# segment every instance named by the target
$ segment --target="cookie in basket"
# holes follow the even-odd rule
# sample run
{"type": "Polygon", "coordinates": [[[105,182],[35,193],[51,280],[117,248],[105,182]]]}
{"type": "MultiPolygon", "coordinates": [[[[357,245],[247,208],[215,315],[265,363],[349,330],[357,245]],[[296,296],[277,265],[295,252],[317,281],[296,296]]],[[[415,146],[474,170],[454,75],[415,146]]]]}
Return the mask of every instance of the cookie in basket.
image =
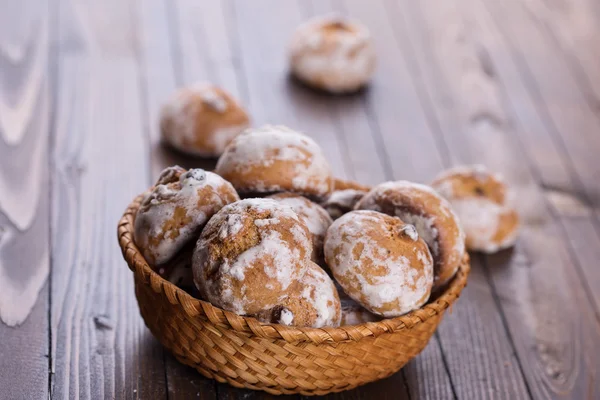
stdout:
{"type": "Polygon", "coordinates": [[[398,181],[394,182],[387,182],[376,186],[357,203],[356,209],[372,210],[399,217],[404,222],[415,226],[420,236],[428,245],[435,262],[434,275],[434,288],[440,287],[447,283],[454,275],[462,262],[465,251],[465,235],[460,226],[458,218],[452,209],[451,204],[429,186],[406,181],[398,181]]]}
{"type": "Polygon", "coordinates": [[[513,194],[501,176],[491,172],[485,167],[480,165],[455,167],[445,171],[434,180],[431,186],[450,202],[459,219],[466,236],[466,246],[470,250],[492,253],[514,245],[518,234],[519,222],[519,216],[514,207],[514,199],[513,194]]]}
{"type": "Polygon", "coordinates": [[[370,312],[346,294],[338,283],[337,285],[336,285],[340,299],[341,309],[341,319],[340,326],[351,325],[357,325],[369,322],[375,322],[380,320],[383,318],[370,312]]]}
{"type": "Polygon", "coordinates": [[[311,19],[300,26],[293,35],[290,45],[290,66],[292,74],[301,81],[310,86],[333,93],[339,93],[354,92],[367,84],[374,70],[376,57],[374,48],[369,30],[359,22],[340,15],[328,15],[311,19]]]}
{"type": "Polygon", "coordinates": [[[323,244],[326,232],[328,228],[331,224],[332,220],[328,213],[319,205],[300,195],[288,192],[284,192],[269,196],[269,198],[276,200],[282,204],[290,206],[304,222],[308,228],[312,237],[313,249],[312,260],[319,265],[324,265],[323,244]]]}
{"type": "Polygon", "coordinates": [[[182,152],[203,157],[217,157],[221,155],[228,144],[231,140],[249,126],[249,118],[246,112],[238,102],[229,94],[217,86],[202,82],[177,90],[164,105],[161,111],[160,123],[162,139],[165,143],[182,152]]]}
{"type": "Polygon", "coordinates": [[[356,189],[343,189],[333,191],[321,205],[328,213],[332,219],[336,219],[340,217],[344,214],[353,210],[358,201],[368,192],[356,189]]]}
{"type": "Polygon", "coordinates": [[[188,171],[176,166],[163,170],[156,184],[145,197],[136,215],[135,222],[135,241],[147,262],[157,269],[170,260],[186,245],[197,238],[201,230],[210,217],[225,205],[237,201],[239,197],[232,185],[216,174],[199,169],[192,169],[188,171]]]}
{"type": "Polygon", "coordinates": [[[258,319],[264,322],[284,324],[285,325],[318,327],[331,326],[339,326],[341,319],[341,305],[339,295],[334,283],[324,270],[313,262],[309,262],[305,273],[287,291],[286,297],[275,307],[261,312],[256,315],[258,319]]]}
{"type": "Polygon", "coordinates": [[[285,191],[293,192],[319,198],[324,197],[331,191],[333,183],[330,166],[321,149],[314,140],[307,136],[283,126],[275,126],[267,125],[260,128],[247,130],[232,141],[218,161],[215,172],[230,182],[242,194],[261,194],[285,191]]]}
{"type": "Polygon", "coordinates": [[[404,223],[400,219],[374,211],[362,210],[348,213],[335,221],[327,232],[324,249],[326,261],[334,276],[347,294],[371,312],[386,317],[393,317],[405,314],[422,306],[429,298],[433,282],[433,259],[426,243],[419,236],[414,226],[404,223]]]}

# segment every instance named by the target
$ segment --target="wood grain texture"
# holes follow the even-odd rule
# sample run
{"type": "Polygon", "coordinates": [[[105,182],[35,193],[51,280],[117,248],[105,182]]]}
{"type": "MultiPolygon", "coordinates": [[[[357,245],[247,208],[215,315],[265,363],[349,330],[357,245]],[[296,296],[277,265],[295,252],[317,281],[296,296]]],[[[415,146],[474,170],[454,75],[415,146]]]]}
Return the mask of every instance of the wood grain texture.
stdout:
{"type": "MultiPolygon", "coordinates": [[[[498,63],[498,72],[503,78],[508,100],[523,129],[518,137],[538,178],[543,184],[546,196],[555,214],[559,215],[563,224],[569,224],[564,218],[580,213],[583,208],[590,211],[587,224],[595,226],[596,232],[600,235],[600,204],[597,191],[599,177],[593,148],[597,145],[597,136],[591,133],[599,129],[597,112],[586,112],[587,107],[582,93],[574,86],[577,73],[568,62],[568,54],[556,53],[556,45],[546,40],[550,34],[539,33],[530,35],[535,46],[545,47],[544,56],[551,54],[562,59],[565,65],[549,77],[547,72],[548,66],[528,54],[531,46],[528,40],[516,47],[514,36],[494,29],[500,22],[494,20],[494,16],[503,17],[489,8],[475,18],[478,22],[489,18],[489,24],[481,31],[487,42],[494,41],[497,51],[490,52],[490,57],[498,63]],[[557,87],[556,79],[571,83],[566,97],[555,99],[542,92],[557,87]],[[574,153],[574,146],[587,147],[585,152],[574,153]],[[566,118],[574,109],[578,116],[566,118]],[[557,102],[561,104],[549,105],[557,102]]],[[[586,286],[588,295],[594,302],[596,313],[600,313],[600,304],[593,288],[600,285],[597,269],[593,264],[578,262],[577,267],[586,286]]],[[[589,237],[591,247],[600,246],[596,235],[589,237]]],[[[536,24],[523,20],[528,25],[527,29],[536,29],[536,24]]],[[[524,9],[517,9],[511,12],[524,14],[524,9]]],[[[581,11],[572,11],[576,15],[581,15],[581,11]]],[[[539,10],[540,18],[546,14],[539,10]]],[[[575,3],[568,6],[573,9],[575,3]]]]}
{"type": "Polygon", "coordinates": [[[450,150],[462,162],[484,162],[493,169],[502,172],[517,191],[524,224],[521,236],[513,253],[505,252],[484,259],[496,295],[517,354],[517,359],[526,378],[527,390],[535,397],[557,397],[567,395],[573,398],[583,398],[596,392],[597,361],[588,354],[599,340],[597,325],[564,240],[560,235],[560,224],[553,218],[516,138],[521,130],[506,107],[493,65],[485,55],[487,50],[478,43],[469,18],[463,24],[449,23],[458,5],[449,3],[447,8],[423,2],[411,9],[411,19],[424,28],[417,35],[415,57],[430,78],[429,91],[450,150]]]}
{"type": "Polygon", "coordinates": [[[585,57],[584,61],[578,54],[595,54],[596,49],[588,38],[597,35],[589,32],[592,26],[597,26],[600,21],[597,8],[591,9],[592,3],[577,2],[565,3],[560,11],[550,11],[547,7],[556,8],[549,5],[543,6],[533,0],[526,5],[514,2],[499,4],[495,2],[485,2],[486,7],[490,13],[496,25],[503,26],[502,32],[513,53],[521,71],[525,76],[539,107],[551,126],[548,132],[564,156],[568,157],[571,165],[576,171],[588,201],[597,213],[600,206],[600,187],[597,183],[600,176],[600,165],[597,161],[597,149],[600,145],[600,135],[590,133],[600,129],[600,107],[595,92],[600,81],[597,68],[599,64],[598,57],[585,57]],[[572,19],[566,27],[556,20],[556,12],[562,13],[564,18],[572,19]],[[547,27],[551,22],[554,26],[554,30],[547,27]],[[565,33],[567,29],[571,32],[567,37],[565,33]],[[581,70],[585,64],[587,72],[581,70]],[[528,40],[520,40],[524,36],[528,40]]]}
{"type": "Polygon", "coordinates": [[[49,373],[49,339],[48,318],[49,296],[47,279],[50,265],[50,245],[49,228],[50,220],[48,190],[49,185],[48,162],[49,131],[52,103],[50,96],[49,58],[50,22],[47,2],[22,1],[11,6],[11,12],[0,11],[0,339],[0,399],[47,399],[49,373]]]}
{"type": "MultiPolygon", "coordinates": [[[[455,309],[461,309],[448,315],[439,328],[439,337],[441,341],[438,358],[434,360],[423,358],[431,369],[414,374],[408,385],[418,388],[412,397],[422,398],[427,397],[432,398],[449,397],[455,394],[459,397],[483,398],[505,391],[509,394],[515,382],[504,381],[507,376],[517,383],[521,378],[521,385],[516,388],[523,388],[521,375],[514,357],[510,357],[511,347],[505,336],[502,319],[494,302],[492,290],[484,275],[480,274],[472,274],[469,285],[465,290],[455,309]],[[438,372],[437,376],[442,378],[439,385],[432,384],[430,380],[423,380],[423,376],[436,376],[433,372],[444,368],[447,363],[451,373],[451,380],[443,381],[444,374],[438,372]],[[487,350],[475,352],[473,360],[465,360],[465,352],[475,343],[481,349],[487,350]],[[469,368],[469,365],[502,365],[496,369],[469,368]]],[[[402,101],[411,101],[415,104],[422,104],[421,123],[430,135],[435,135],[440,129],[439,122],[430,115],[432,105],[419,83],[423,78],[411,63],[412,54],[408,53],[405,40],[401,38],[409,35],[405,30],[394,30],[400,25],[407,24],[400,11],[392,7],[388,8],[372,6],[360,8],[357,2],[349,4],[348,9],[351,15],[360,15],[362,20],[369,25],[377,41],[385,40],[389,45],[378,53],[380,66],[404,64],[407,71],[407,83],[398,83],[397,85],[412,85],[410,98],[406,93],[397,92],[395,99],[391,94],[379,97],[377,85],[369,91],[371,106],[380,112],[384,119],[394,117],[386,114],[378,103],[388,101],[395,103],[402,101]],[[381,16],[396,16],[386,21],[388,28],[382,28],[381,16]]],[[[395,175],[396,180],[412,175],[417,180],[428,181],[443,168],[441,163],[447,165],[448,156],[445,143],[436,138],[436,147],[421,141],[416,141],[407,148],[416,154],[421,155],[420,163],[431,162],[433,166],[428,167],[429,175],[411,162],[413,160],[400,158],[395,162],[403,164],[402,175],[395,175]]],[[[396,75],[385,75],[386,84],[391,85],[388,81],[392,79],[402,79],[396,75]]],[[[414,136],[426,136],[415,132],[414,136]]],[[[419,362],[420,357],[413,362],[419,362]]]]}
{"type": "MultiPolygon", "coordinates": [[[[505,106],[510,112],[520,128],[518,134],[513,136],[527,156],[523,160],[529,164],[535,178],[543,187],[544,194],[553,213],[559,217],[563,225],[569,224],[568,218],[586,216],[585,224],[596,227],[598,233],[598,218],[593,216],[598,207],[592,204],[570,159],[562,149],[556,127],[543,104],[538,99],[535,83],[530,80],[535,78],[522,67],[523,58],[520,58],[492,19],[493,15],[487,12],[483,4],[475,3],[470,9],[469,20],[478,44],[483,62],[496,78],[505,101],[505,106]]],[[[600,310],[597,293],[592,288],[600,285],[597,269],[594,264],[578,262],[577,268],[587,285],[589,298],[594,299],[596,314],[600,310]]],[[[597,234],[588,237],[590,247],[598,247],[597,234]]]]}
{"type": "Polygon", "coordinates": [[[53,160],[53,213],[52,236],[60,239],[53,242],[52,298],[51,321],[54,354],[52,398],[165,398],[166,392],[162,352],[143,324],[134,296],[132,275],[122,260],[115,235],[115,225],[129,201],[146,188],[148,180],[148,151],[142,123],[143,111],[140,100],[140,79],[136,59],[136,41],[137,11],[133,4],[116,1],[96,3],[73,1],[63,1],[59,8],[58,69],[56,135],[52,156],[53,160]]]}
{"type": "MultiPolygon", "coordinates": [[[[185,82],[183,65],[195,65],[184,57],[184,51],[179,44],[185,42],[179,37],[183,22],[179,22],[181,10],[176,2],[166,2],[162,0],[139,1],[139,67],[142,78],[143,107],[146,111],[144,125],[150,144],[151,152],[150,156],[151,172],[150,180],[145,184],[149,186],[155,182],[161,170],[168,166],[177,164],[187,168],[193,167],[214,168],[213,161],[206,162],[193,157],[187,157],[162,145],[160,141],[159,122],[160,108],[173,92],[185,82]]],[[[193,398],[206,399],[216,399],[215,382],[203,377],[196,371],[179,363],[173,356],[163,349],[165,375],[168,398],[172,400],[193,398]]],[[[205,79],[200,72],[200,79],[205,79]]]]}

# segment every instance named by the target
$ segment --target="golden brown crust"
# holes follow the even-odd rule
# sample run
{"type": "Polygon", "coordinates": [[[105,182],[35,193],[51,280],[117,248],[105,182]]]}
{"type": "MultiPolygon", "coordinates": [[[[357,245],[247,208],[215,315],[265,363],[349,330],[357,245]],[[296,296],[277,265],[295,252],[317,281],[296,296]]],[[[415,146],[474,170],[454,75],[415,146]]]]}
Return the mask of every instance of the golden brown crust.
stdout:
{"type": "Polygon", "coordinates": [[[362,210],[348,213],[333,223],[327,233],[325,243],[325,259],[337,281],[347,294],[371,312],[388,317],[401,315],[422,306],[429,297],[433,281],[433,259],[426,244],[418,235],[414,226],[404,223],[398,218],[389,216],[375,211],[362,210]]]}
{"type": "Polygon", "coordinates": [[[148,193],[138,211],[135,222],[135,240],[147,261],[151,265],[158,267],[172,259],[180,249],[197,238],[202,228],[209,218],[225,205],[239,200],[237,193],[231,185],[216,174],[199,169],[193,169],[186,171],[179,167],[169,167],[162,172],[155,187],[148,193]]]}
{"type": "Polygon", "coordinates": [[[458,219],[452,210],[449,203],[428,186],[405,181],[383,183],[375,187],[356,204],[356,209],[368,209],[399,217],[405,222],[415,225],[420,235],[427,243],[435,260],[434,277],[434,288],[442,287],[455,274],[462,260],[465,251],[464,234],[460,227],[458,219]]]}
{"type": "Polygon", "coordinates": [[[334,93],[352,92],[358,90],[368,82],[374,70],[375,64],[375,54],[369,31],[364,25],[348,18],[336,15],[330,15],[311,19],[299,27],[293,35],[290,46],[290,65],[292,73],[301,81],[315,88],[334,93]]]}
{"type": "Polygon", "coordinates": [[[240,193],[270,193],[282,191],[288,191],[316,197],[325,197],[332,189],[333,181],[329,164],[326,160],[320,147],[309,137],[282,126],[266,126],[256,129],[249,129],[234,139],[219,160],[216,167],[216,172],[232,183],[240,193]]]}
{"type": "Polygon", "coordinates": [[[491,172],[481,165],[455,167],[441,173],[432,184],[452,205],[459,217],[466,234],[466,247],[471,250],[492,253],[510,246],[515,243],[519,225],[519,216],[512,204],[512,196],[502,177],[491,172]]]}
{"type": "Polygon", "coordinates": [[[325,265],[323,251],[323,245],[326,232],[333,221],[327,212],[319,205],[300,195],[288,192],[283,192],[268,197],[276,200],[283,204],[290,206],[304,221],[308,228],[311,234],[313,246],[312,260],[316,263],[323,266],[325,265]]]}
{"type": "Polygon", "coordinates": [[[180,89],[163,108],[160,123],[162,137],[165,142],[179,150],[184,152],[202,156],[213,157],[219,156],[224,150],[227,144],[238,134],[248,127],[250,122],[248,114],[232,96],[220,88],[210,84],[198,84],[191,87],[180,89]]]}

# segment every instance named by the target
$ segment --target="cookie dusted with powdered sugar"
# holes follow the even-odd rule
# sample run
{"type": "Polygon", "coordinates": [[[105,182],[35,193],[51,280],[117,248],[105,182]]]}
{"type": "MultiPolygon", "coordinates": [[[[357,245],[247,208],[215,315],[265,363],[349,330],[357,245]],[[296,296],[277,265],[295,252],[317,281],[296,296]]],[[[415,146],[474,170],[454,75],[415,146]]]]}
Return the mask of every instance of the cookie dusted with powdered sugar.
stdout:
{"type": "Polygon", "coordinates": [[[173,258],[178,251],[191,241],[196,240],[202,228],[211,216],[227,204],[237,201],[239,197],[232,185],[216,174],[199,169],[192,169],[188,171],[176,166],[163,170],[155,186],[145,197],[136,215],[134,230],[135,241],[148,263],[154,267],[159,267],[173,258]]]}
{"type": "Polygon", "coordinates": [[[198,241],[194,252],[192,265],[195,283],[202,296],[214,305],[241,315],[253,315],[281,304],[286,295],[286,290],[304,274],[312,253],[310,234],[306,226],[292,209],[271,199],[246,199],[226,206],[209,221],[198,241]]]}
{"type": "Polygon", "coordinates": [[[434,284],[435,288],[442,286],[452,278],[458,269],[465,253],[465,235],[460,226],[458,218],[452,209],[451,204],[429,186],[406,181],[397,181],[395,182],[387,182],[376,186],[359,201],[355,208],[382,212],[389,215],[398,217],[405,222],[415,226],[420,236],[428,245],[435,262],[435,273],[434,284]]]}
{"type": "Polygon", "coordinates": [[[305,274],[290,286],[280,304],[271,309],[264,310],[256,315],[258,319],[264,322],[277,323],[285,325],[318,327],[331,326],[339,326],[341,319],[341,304],[337,289],[329,276],[316,264],[309,261],[305,274]]]}
{"type": "Polygon", "coordinates": [[[337,284],[338,293],[340,298],[341,312],[341,319],[340,326],[351,325],[357,325],[369,322],[374,322],[379,321],[383,318],[370,312],[345,293],[339,284],[337,284]]]}
{"type": "Polygon", "coordinates": [[[267,125],[260,128],[247,130],[232,141],[218,161],[216,168],[216,172],[232,183],[239,192],[244,194],[269,193],[284,191],[289,191],[319,198],[327,196],[332,188],[333,182],[330,166],[321,149],[314,140],[307,136],[283,126],[275,126],[267,125]]]}
{"type": "Polygon", "coordinates": [[[300,195],[288,192],[284,192],[273,195],[269,197],[283,204],[290,206],[306,224],[312,236],[313,249],[312,260],[320,265],[324,265],[323,250],[323,244],[325,235],[328,228],[331,224],[332,220],[329,215],[321,206],[300,195]]]}
{"type": "Polygon", "coordinates": [[[449,201],[460,220],[461,225],[466,235],[466,245],[468,249],[488,253],[493,253],[514,245],[518,234],[519,222],[519,216],[514,207],[514,196],[502,177],[489,171],[486,167],[480,165],[455,167],[441,173],[432,183],[432,187],[449,201]]]}
{"type": "Polygon", "coordinates": [[[203,157],[217,157],[221,155],[230,141],[248,127],[250,122],[247,113],[237,101],[229,94],[216,86],[202,82],[177,90],[162,107],[160,119],[161,134],[164,142],[182,152],[203,157]]]}
{"type": "Polygon", "coordinates": [[[311,19],[300,26],[293,35],[290,45],[290,67],[292,74],[307,85],[333,93],[339,93],[354,92],[367,84],[373,73],[375,66],[375,52],[370,33],[366,27],[358,21],[339,15],[328,15],[311,19]]]}
{"type": "Polygon", "coordinates": [[[325,201],[321,205],[328,213],[332,219],[336,219],[340,217],[344,214],[353,210],[355,206],[367,192],[367,191],[352,189],[345,189],[333,191],[325,201]]]}
{"type": "Polygon", "coordinates": [[[336,280],[342,287],[345,293],[371,312],[386,317],[393,317],[405,314],[422,306],[429,298],[433,282],[433,260],[427,245],[419,236],[414,226],[403,223],[400,219],[373,211],[364,210],[349,212],[334,222],[327,232],[325,243],[325,255],[326,261],[336,280]]]}

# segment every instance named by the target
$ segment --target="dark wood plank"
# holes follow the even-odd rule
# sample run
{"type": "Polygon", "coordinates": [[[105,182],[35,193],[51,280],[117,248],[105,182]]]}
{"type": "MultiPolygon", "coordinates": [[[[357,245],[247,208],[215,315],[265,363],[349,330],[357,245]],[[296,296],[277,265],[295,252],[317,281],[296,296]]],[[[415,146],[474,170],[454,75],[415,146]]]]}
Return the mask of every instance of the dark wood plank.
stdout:
{"type": "MultiPolygon", "coordinates": [[[[523,218],[522,233],[514,252],[504,252],[484,259],[497,301],[501,308],[504,322],[508,328],[520,367],[526,378],[527,390],[535,397],[562,397],[583,398],[596,392],[598,383],[595,379],[599,363],[590,354],[600,341],[597,322],[571,258],[565,238],[561,236],[560,225],[554,218],[536,181],[520,144],[515,138],[522,131],[506,106],[494,67],[485,54],[494,52],[496,47],[483,48],[477,41],[478,35],[469,19],[461,23],[450,23],[458,8],[467,14],[473,10],[456,2],[443,6],[422,1],[419,7],[404,0],[402,4],[410,13],[408,19],[423,28],[419,31],[409,28],[414,42],[412,48],[428,90],[449,148],[463,162],[482,162],[503,173],[516,189],[523,218]]],[[[515,376],[513,385],[519,384],[521,377],[515,376]]],[[[522,384],[511,389],[521,393],[522,384]]]]}
{"type": "Polygon", "coordinates": [[[65,1],[60,6],[60,28],[57,49],[59,56],[57,95],[56,136],[53,151],[53,236],[61,239],[53,242],[52,296],[52,335],[56,348],[55,356],[53,398],[166,398],[162,351],[143,324],[134,295],[132,275],[122,259],[115,235],[116,224],[128,202],[148,186],[148,144],[143,132],[140,75],[136,62],[137,10],[133,4],[116,1],[96,3],[65,1]]]}
{"type": "MultiPolygon", "coordinates": [[[[447,317],[440,327],[439,334],[441,345],[437,368],[443,368],[446,362],[450,370],[452,381],[441,387],[446,390],[445,397],[452,396],[454,391],[459,397],[469,397],[484,398],[495,390],[499,393],[514,386],[514,382],[504,383],[503,378],[508,375],[518,382],[520,372],[514,358],[510,356],[511,350],[510,342],[506,339],[501,316],[494,301],[493,294],[485,275],[474,273],[470,278],[470,283],[454,310],[460,309],[447,317]],[[474,360],[465,360],[465,352],[474,342],[481,349],[486,347],[486,351],[475,352],[474,360]],[[471,364],[502,365],[495,369],[465,368],[465,361],[471,364]]],[[[348,6],[350,13],[358,16],[369,25],[375,36],[377,42],[385,41],[388,45],[378,53],[381,67],[398,71],[401,67],[407,71],[404,76],[380,74],[389,86],[389,79],[406,79],[406,83],[398,83],[394,85],[411,85],[411,96],[401,92],[394,94],[380,95],[376,84],[369,93],[372,106],[384,119],[394,117],[384,113],[383,108],[378,105],[386,101],[397,103],[403,101],[410,101],[421,106],[423,111],[411,116],[419,115],[429,135],[433,135],[440,130],[438,121],[430,115],[432,105],[420,83],[421,77],[419,71],[411,64],[412,60],[405,47],[402,37],[409,34],[401,30],[394,31],[394,27],[408,23],[403,21],[402,14],[394,8],[377,7],[372,4],[361,7],[357,1],[348,6]],[[383,14],[385,25],[380,22],[383,14]],[[390,19],[386,20],[388,14],[390,19]]],[[[426,145],[422,138],[426,132],[412,133],[420,139],[407,146],[416,155],[434,164],[428,171],[417,170],[416,166],[411,164],[410,159],[403,159],[403,174],[395,177],[402,178],[413,175],[418,180],[427,181],[442,168],[442,163],[446,165],[448,157],[445,144],[439,138],[435,139],[437,146],[426,145]]],[[[440,389],[422,377],[432,375],[415,373],[409,384],[418,388],[412,397],[422,397],[439,398],[441,393],[434,391],[440,389]]],[[[391,137],[395,132],[390,129],[383,134],[391,137]]],[[[474,268],[478,266],[475,259],[474,268]]]]}
{"type": "MultiPolygon", "coordinates": [[[[555,141],[556,136],[549,133],[557,129],[545,110],[537,99],[535,88],[532,87],[532,76],[524,71],[521,63],[500,32],[495,27],[494,21],[481,3],[476,3],[468,9],[471,10],[470,21],[482,60],[486,67],[497,79],[506,102],[506,107],[514,117],[521,129],[514,137],[520,144],[526,155],[525,159],[530,165],[534,176],[543,186],[544,194],[554,214],[560,218],[563,226],[570,223],[568,219],[573,216],[587,216],[579,222],[598,228],[597,218],[593,215],[594,208],[591,204],[569,159],[561,149],[560,144],[555,141]],[[488,52],[486,48],[493,48],[495,51],[488,52]]],[[[596,314],[600,308],[597,294],[592,288],[600,285],[597,268],[592,264],[579,261],[577,267],[588,287],[588,295],[595,300],[596,314]]],[[[590,247],[600,247],[596,234],[588,237],[590,247]]],[[[580,253],[574,252],[575,258],[580,253]]]]}
{"type": "MultiPolygon", "coordinates": [[[[597,213],[600,208],[600,187],[597,183],[600,176],[600,166],[596,158],[597,150],[600,146],[600,135],[594,134],[600,127],[600,108],[597,95],[594,91],[598,89],[598,58],[591,55],[596,53],[593,43],[587,42],[582,30],[597,26],[600,21],[597,7],[594,9],[584,8],[582,2],[566,3],[562,11],[571,21],[560,29],[561,34],[559,38],[547,26],[553,19],[545,6],[532,2],[527,6],[513,2],[501,5],[493,2],[486,2],[486,6],[491,14],[494,22],[506,28],[501,31],[510,47],[521,71],[527,79],[530,90],[535,97],[537,104],[550,126],[548,132],[579,177],[577,184],[583,186],[583,195],[597,213]],[[565,32],[569,29],[582,40],[571,44],[565,42],[565,32]],[[587,53],[591,56],[580,61],[575,54],[587,53]],[[555,61],[550,64],[546,61],[550,59],[555,61]],[[581,71],[586,64],[586,72],[581,71]],[[527,40],[519,40],[527,36],[527,40]],[[505,23],[510,19],[510,24],[505,23]]],[[[597,29],[593,33],[587,34],[597,36],[597,29]]]]}
{"type": "Polygon", "coordinates": [[[49,53],[51,21],[48,2],[24,1],[4,8],[0,15],[0,285],[0,383],[2,398],[43,399],[48,397],[50,348],[49,343],[49,292],[47,280],[50,268],[49,249],[50,245],[49,228],[50,214],[48,161],[50,124],[52,101],[50,94],[49,53]]]}
{"type": "MultiPolygon", "coordinates": [[[[146,111],[145,120],[145,129],[150,142],[151,155],[150,159],[151,169],[150,181],[145,184],[149,185],[155,181],[163,168],[176,164],[186,167],[197,167],[198,160],[191,157],[186,157],[161,145],[160,141],[159,122],[160,108],[175,89],[183,84],[184,65],[197,65],[182,56],[184,50],[180,47],[180,26],[177,21],[181,18],[176,2],[165,2],[161,0],[144,1],[144,6],[140,8],[140,21],[139,25],[140,51],[139,65],[143,79],[141,84],[145,95],[143,99],[143,107],[146,111]]],[[[165,376],[169,400],[191,398],[216,399],[215,382],[200,375],[197,371],[181,364],[170,354],[163,349],[165,376]]],[[[212,166],[202,165],[203,167],[212,168],[212,166]]]]}
{"type": "MultiPolygon", "coordinates": [[[[495,25],[492,14],[484,11],[477,17],[477,21],[489,19],[489,25],[482,24],[482,37],[489,42],[494,41],[500,52],[491,56],[498,65],[498,72],[504,79],[506,91],[513,94],[509,99],[515,114],[524,128],[517,138],[522,141],[537,174],[545,189],[546,196],[564,225],[569,223],[568,219],[570,212],[567,204],[578,204],[591,210],[586,223],[595,226],[596,232],[600,233],[599,213],[600,203],[595,192],[598,178],[594,175],[596,161],[593,156],[593,150],[589,150],[580,156],[571,156],[566,147],[576,145],[571,142],[583,143],[588,149],[596,148],[594,132],[598,129],[596,116],[583,112],[578,118],[587,128],[574,125],[565,119],[563,112],[555,113],[556,108],[547,106],[549,102],[564,102],[564,100],[543,96],[541,87],[556,86],[552,79],[558,79],[570,86],[567,91],[575,94],[566,96],[566,99],[580,98],[573,104],[562,104],[567,110],[585,108],[581,94],[575,95],[577,90],[572,79],[562,79],[556,73],[546,80],[547,72],[539,75],[532,68],[549,68],[538,61],[534,61],[535,57],[523,57],[530,51],[519,47],[528,47],[527,42],[516,47],[513,37],[493,29],[495,25]],[[585,129],[573,135],[573,129],[585,129]],[[580,173],[581,169],[586,170],[585,174],[580,173]]],[[[593,287],[600,285],[600,278],[594,265],[578,262],[578,269],[585,282],[589,282],[588,295],[594,299],[596,313],[600,313],[600,305],[593,287]]],[[[535,40],[536,45],[546,46],[546,54],[555,51],[555,46],[543,40],[535,40]]],[[[598,247],[600,243],[595,235],[588,238],[590,247],[598,247]]],[[[557,73],[569,74],[566,66],[557,73]]],[[[539,32],[535,37],[542,39],[539,32]]]]}

